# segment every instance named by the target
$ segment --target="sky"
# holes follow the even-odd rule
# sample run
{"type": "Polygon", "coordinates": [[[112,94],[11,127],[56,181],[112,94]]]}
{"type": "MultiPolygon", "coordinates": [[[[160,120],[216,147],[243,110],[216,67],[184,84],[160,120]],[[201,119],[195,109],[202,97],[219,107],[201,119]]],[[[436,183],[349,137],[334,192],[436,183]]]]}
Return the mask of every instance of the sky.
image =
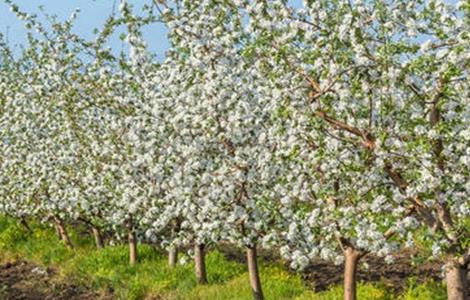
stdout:
{"type": "MultiPolygon", "coordinates": [[[[117,14],[120,0],[13,0],[13,2],[19,6],[21,10],[31,14],[37,14],[40,18],[42,15],[38,7],[43,6],[46,12],[52,15],[57,15],[62,21],[68,18],[76,8],[80,8],[81,11],[75,23],[74,31],[83,37],[90,39],[94,37],[93,29],[102,27],[106,19],[113,11],[114,5],[117,14]]],[[[0,32],[7,36],[11,46],[24,44],[26,40],[26,31],[22,21],[18,20],[14,14],[10,11],[9,6],[0,0],[0,32]]],[[[167,38],[167,30],[163,24],[154,24],[144,28],[144,36],[152,52],[156,54],[158,59],[163,60],[166,50],[170,47],[167,38]]],[[[119,34],[118,32],[111,41],[109,45],[113,50],[117,52],[121,49],[123,45],[122,41],[118,38],[119,34]]],[[[151,2],[148,0],[129,0],[127,1],[135,6],[135,12],[139,12],[143,4],[151,2]]],[[[295,6],[300,6],[303,0],[291,0],[290,2],[295,6]]],[[[19,46],[14,49],[18,50],[19,46]]],[[[44,18],[39,19],[44,21],[44,18]]]]}
{"type": "MultiPolygon", "coordinates": [[[[45,10],[49,14],[58,16],[60,21],[66,20],[73,12],[76,8],[80,8],[80,12],[74,26],[74,31],[81,36],[89,39],[94,38],[93,29],[97,28],[101,28],[108,16],[112,13],[114,0],[13,0],[13,2],[19,6],[21,10],[31,14],[35,13],[40,17],[41,13],[38,6],[43,6],[45,10]]],[[[26,30],[22,22],[16,18],[15,14],[11,12],[9,6],[0,0],[0,33],[7,34],[10,45],[24,44],[26,40],[26,30]]],[[[150,49],[156,54],[158,58],[162,59],[169,46],[166,36],[167,32],[163,24],[154,24],[144,29],[144,36],[149,45],[150,49]]],[[[122,41],[118,38],[119,34],[115,34],[113,39],[110,42],[109,46],[118,51],[122,48],[122,41]]],[[[146,0],[131,0],[127,2],[134,4],[135,12],[139,12],[143,4],[147,2],[146,0]]],[[[116,0],[116,13],[118,13],[119,0],[116,0]]],[[[40,18],[41,21],[45,18],[40,18]]]]}
{"type": "MultiPolygon", "coordinates": [[[[60,20],[64,20],[68,18],[76,8],[80,8],[81,11],[75,23],[74,31],[83,37],[90,39],[94,37],[93,29],[102,27],[106,19],[113,11],[114,3],[116,2],[115,11],[117,12],[120,0],[13,0],[22,10],[28,13],[34,13],[42,16],[38,6],[43,6],[45,10],[50,14],[58,16],[60,20]]],[[[24,44],[26,40],[26,31],[22,22],[10,11],[9,6],[0,0],[0,32],[7,35],[11,46],[19,44],[24,44]]],[[[170,47],[167,38],[167,30],[163,24],[153,24],[144,28],[144,36],[152,52],[156,54],[159,60],[163,60],[166,50],[170,47]]],[[[110,42],[109,46],[116,52],[119,52],[123,46],[122,41],[118,38],[119,31],[110,42]]],[[[135,6],[135,13],[141,10],[143,4],[151,2],[148,0],[129,0],[127,1],[135,6]]],[[[297,8],[301,6],[302,0],[289,0],[290,4],[297,8]]],[[[456,3],[458,0],[446,0],[447,3],[456,3]]],[[[44,18],[39,19],[44,20],[44,18]]]]}

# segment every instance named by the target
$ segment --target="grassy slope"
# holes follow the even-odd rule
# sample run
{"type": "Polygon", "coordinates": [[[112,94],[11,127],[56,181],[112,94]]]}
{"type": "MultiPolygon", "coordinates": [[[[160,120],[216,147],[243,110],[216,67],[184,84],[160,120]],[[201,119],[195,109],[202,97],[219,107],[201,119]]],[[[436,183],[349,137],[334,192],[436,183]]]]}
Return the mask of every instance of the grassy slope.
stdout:
{"type": "MultiPolygon", "coordinates": [[[[36,263],[56,267],[64,280],[72,280],[91,286],[97,290],[112,290],[118,299],[213,300],[238,300],[251,299],[247,272],[244,265],[225,259],[221,253],[213,252],[206,257],[209,285],[197,287],[193,273],[193,265],[189,263],[172,269],[168,269],[166,257],[149,246],[145,245],[139,246],[140,263],[133,268],[128,265],[127,247],[123,246],[108,247],[102,250],[95,250],[91,239],[80,238],[72,231],[72,237],[77,248],[73,251],[68,250],[59,242],[51,229],[40,226],[34,226],[34,234],[29,234],[10,219],[0,217],[0,257],[2,261],[19,258],[29,260],[36,263]]],[[[290,274],[279,265],[268,264],[261,262],[261,275],[266,298],[276,300],[288,299],[303,300],[342,300],[342,287],[334,287],[327,292],[314,293],[305,286],[299,276],[290,274]]],[[[377,299],[422,300],[446,300],[444,289],[440,284],[432,283],[416,286],[412,284],[406,292],[399,297],[391,295],[381,284],[359,284],[359,299],[373,300],[377,299]]]]}

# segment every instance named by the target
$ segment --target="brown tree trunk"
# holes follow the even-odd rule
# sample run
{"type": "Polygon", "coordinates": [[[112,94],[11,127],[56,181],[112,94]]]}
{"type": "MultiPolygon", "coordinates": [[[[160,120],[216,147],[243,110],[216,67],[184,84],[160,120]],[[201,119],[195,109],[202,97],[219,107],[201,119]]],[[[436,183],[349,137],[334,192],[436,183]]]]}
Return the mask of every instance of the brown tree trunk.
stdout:
{"type": "Polygon", "coordinates": [[[129,253],[129,262],[132,266],[136,264],[137,262],[138,255],[137,248],[137,239],[135,230],[131,227],[128,232],[129,253]]]}
{"type": "Polygon", "coordinates": [[[174,268],[176,266],[178,254],[178,250],[176,246],[171,246],[168,251],[168,260],[169,266],[170,268],[174,268]]]}
{"type": "Polygon", "coordinates": [[[32,233],[32,230],[29,225],[25,218],[21,218],[20,223],[23,228],[27,231],[29,232],[27,233],[32,233]]]}
{"type": "Polygon", "coordinates": [[[264,296],[262,290],[257,261],[257,253],[256,246],[251,246],[253,247],[247,247],[246,250],[247,262],[249,274],[250,283],[253,295],[254,300],[264,300],[264,296]]]}
{"type": "MultiPolygon", "coordinates": [[[[458,259],[452,258],[446,263],[446,276],[448,300],[468,300],[467,279],[467,266],[458,263],[458,259]]],[[[444,232],[452,244],[459,244],[459,239],[456,234],[455,236],[453,223],[449,207],[444,203],[440,203],[437,201],[437,216],[444,232]]],[[[444,89],[447,81],[441,78],[438,82],[438,89],[432,100],[432,107],[430,113],[430,122],[432,127],[438,126],[443,121],[441,118],[441,112],[439,107],[439,103],[444,94],[444,89]]],[[[437,166],[441,171],[445,172],[445,160],[442,154],[444,148],[442,139],[434,141],[433,149],[434,155],[437,160],[437,166]]],[[[435,194],[437,200],[441,196],[442,192],[439,188],[435,188],[435,194]]]]}
{"type": "Polygon", "coordinates": [[[197,282],[199,284],[205,284],[209,281],[207,281],[207,276],[205,262],[205,252],[204,245],[202,244],[195,244],[195,249],[194,247],[195,252],[194,256],[195,264],[195,270],[197,282]]]}
{"type": "Polygon", "coordinates": [[[101,232],[97,227],[93,226],[91,227],[92,231],[95,241],[96,246],[99,250],[100,249],[104,248],[104,244],[103,239],[101,233],[101,232]]]}
{"type": "Polygon", "coordinates": [[[361,253],[353,248],[351,247],[347,247],[344,252],[345,261],[344,270],[344,300],[357,300],[356,289],[356,277],[358,262],[361,257],[361,253]]]}
{"type": "Polygon", "coordinates": [[[60,218],[56,217],[54,218],[56,226],[56,230],[60,238],[68,248],[73,249],[73,245],[67,231],[63,222],[60,218]]]}
{"type": "Polygon", "coordinates": [[[446,274],[447,292],[448,300],[466,300],[470,299],[468,294],[467,277],[467,271],[468,271],[466,267],[459,264],[453,260],[450,260],[446,265],[446,274]]]}
{"type": "Polygon", "coordinates": [[[56,234],[58,239],[62,241],[62,238],[59,227],[57,224],[57,222],[54,222],[54,226],[56,234]]]}

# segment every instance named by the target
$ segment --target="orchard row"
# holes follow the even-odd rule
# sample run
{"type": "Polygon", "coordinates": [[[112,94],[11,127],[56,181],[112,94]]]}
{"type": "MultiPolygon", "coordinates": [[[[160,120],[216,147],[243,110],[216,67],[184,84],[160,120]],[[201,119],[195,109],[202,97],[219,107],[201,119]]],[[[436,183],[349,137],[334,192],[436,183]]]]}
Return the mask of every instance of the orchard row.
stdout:
{"type": "Polygon", "coordinates": [[[137,15],[126,1],[121,2],[119,16],[111,16],[91,41],[74,34],[72,27],[78,12],[62,23],[52,16],[46,25],[6,0],[29,30],[28,43],[19,54],[11,49],[4,39],[0,39],[0,211],[24,221],[34,219],[54,224],[65,243],[72,247],[65,225],[82,221],[92,228],[99,248],[103,246],[102,232],[113,232],[113,241],[129,240],[131,264],[137,263],[137,242],[159,243],[169,251],[171,264],[175,262],[176,250],[193,246],[198,282],[205,283],[204,246],[225,242],[245,247],[254,299],[264,299],[255,256],[257,247],[276,250],[298,270],[318,258],[344,264],[345,299],[356,299],[356,269],[361,258],[372,253],[392,264],[395,251],[418,248],[425,257],[443,261],[449,300],[465,300],[470,250],[470,7],[466,0],[451,4],[438,0],[333,0],[305,1],[301,7],[284,0],[261,1],[241,0],[152,1],[137,15]],[[148,49],[141,30],[160,21],[166,25],[171,46],[163,60],[156,58],[148,49]],[[117,53],[106,46],[120,27],[127,31],[121,37],[129,50],[117,53]]]}

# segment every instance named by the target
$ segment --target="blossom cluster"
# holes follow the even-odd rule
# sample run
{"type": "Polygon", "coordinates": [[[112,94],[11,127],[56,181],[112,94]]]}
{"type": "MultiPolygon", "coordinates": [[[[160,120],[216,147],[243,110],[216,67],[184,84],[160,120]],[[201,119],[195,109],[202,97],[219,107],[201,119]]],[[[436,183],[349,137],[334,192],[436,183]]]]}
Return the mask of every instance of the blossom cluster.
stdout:
{"type": "Polygon", "coordinates": [[[29,47],[16,59],[2,42],[0,89],[0,210],[9,215],[42,219],[84,220],[118,233],[132,226],[143,240],[169,245],[206,244],[227,241],[240,246],[275,248],[298,269],[318,257],[341,263],[346,247],[392,259],[393,252],[401,247],[412,247],[421,228],[434,256],[463,254],[469,241],[470,195],[470,91],[469,87],[470,43],[468,8],[462,0],[457,6],[436,0],[389,1],[363,0],[306,1],[299,9],[282,0],[256,1],[197,0],[193,1],[163,1],[145,17],[135,16],[130,5],[122,1],[120,18],[111,18],[94,41],[86,41],[72,32],[74,16],[62,23],[54,23],[50,33],[33,17],[22,13],[14,5],[12,10],[42,37],[31,34],[29,47]],[[147,49],[140,27],[157,19],[167,24],[172,45],[163,62],[158,62],[147,49]],[[126,25],[129,54],[114,55],[105,45],[115,26],[126,25]]]}

